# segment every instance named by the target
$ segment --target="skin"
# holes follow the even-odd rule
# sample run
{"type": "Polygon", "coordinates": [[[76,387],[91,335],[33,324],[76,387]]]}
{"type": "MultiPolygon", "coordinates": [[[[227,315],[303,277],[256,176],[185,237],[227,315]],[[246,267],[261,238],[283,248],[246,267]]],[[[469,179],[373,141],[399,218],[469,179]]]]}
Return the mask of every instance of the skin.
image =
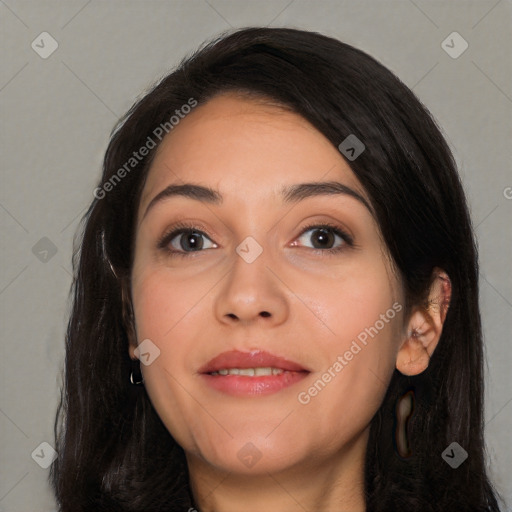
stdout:
{"type": "MultiPolygon", "coordinates": [[[[314,181],[339,181],[366,197],[365,191],[338,150],[325,137],[299,115],[246,98],[223,94],[196,108],[169,133],[159,147],[142,194],[138,214],[131,292],[136,328],[128,351],[134,360],[136,343],[149,338],[161,352],[151,365],[141,365],[148,396],[169,431],[186,452],[193,492],[201,511],[321,510],[364,511],[363,466],[370,422],[381,403],[395,367],[409,376],[424,370],[440,336],[446,308],[413,308],[407,319],[400,310],[307,405],[299,402],[298,393],[308,390],[366,328],[371,326],[396,303],[404,305],[402,284],[395,275],[372,213],[359,201],[347,195],[326,195],[307,198],[296,204],[284,204],[278,192],[281,186],[314,181]],[[312,372],[299,383],[268,396],[234,397],[209,388],[198,373],[199,368],[221,352],[233,349],[244,351],[261,349],[301,364],[312,372]],[[159,239],[178,221],[190,221],[205,233],[203,250],[178,258],[156,247],[159,239]],[[165,186],[190,182],[218,189],[224,200],[216,206],[185,197],[171,197],[159,202],[145,214],[148,204],[165,186]],[[315,249],[318,231],[302,231],[309,222],[337,224],[354,238],[354,247],[346,243],[342,251],[328,255],[325,249],[315,249]],[[248,236],[252,236],[264,251],[250,264],[234,250],[248,236]],[[251,467],[245,466],[236,454],[250,441],[261,458],[251,467]]],[[[431,292],[431,300],[444,305],[449,299],[449,279],[440,271],[431,292]]],[[[344,241],[336,236],[330,246],[342,246],[344,241]]],[[[179,235],[172,242],[176,251],[181,247],[179,235]]]]}

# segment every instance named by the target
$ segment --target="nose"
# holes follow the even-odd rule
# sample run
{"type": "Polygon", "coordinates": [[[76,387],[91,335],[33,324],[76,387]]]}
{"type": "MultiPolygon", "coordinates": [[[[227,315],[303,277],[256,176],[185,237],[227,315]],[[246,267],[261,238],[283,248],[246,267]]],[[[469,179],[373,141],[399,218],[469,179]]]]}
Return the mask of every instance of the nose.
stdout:
{"type": "Polygon", "coordinates": [[[217,319],[223,324],[249,324],[254,322],[269,326],[275,326],[284,322],[289,315],[289,299],[286,286],[278,277],[278,273],[271,267],[272,265],[264,250],[254,261],[249,262],[235,252],[232,259],[232,267],[226,278],[222,280],[222,284],[216,297],[215,312],[217,319]]]}

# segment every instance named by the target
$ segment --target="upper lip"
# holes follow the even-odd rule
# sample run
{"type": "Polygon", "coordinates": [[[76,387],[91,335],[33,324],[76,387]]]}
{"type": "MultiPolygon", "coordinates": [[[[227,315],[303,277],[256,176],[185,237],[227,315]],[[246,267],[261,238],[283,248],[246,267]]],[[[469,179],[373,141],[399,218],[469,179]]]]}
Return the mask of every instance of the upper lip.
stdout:
{"type": "Polygon", "coordinates": [[[289,371],[309,371],[297,363],[286,359],[261,350],[254,350],[247,352],[233,350],[221,353],[212,359],[199,369],[199,373],[210,373],[225,369],[240,368],[238,369],[265,367],[277,368],[289,371]]]}

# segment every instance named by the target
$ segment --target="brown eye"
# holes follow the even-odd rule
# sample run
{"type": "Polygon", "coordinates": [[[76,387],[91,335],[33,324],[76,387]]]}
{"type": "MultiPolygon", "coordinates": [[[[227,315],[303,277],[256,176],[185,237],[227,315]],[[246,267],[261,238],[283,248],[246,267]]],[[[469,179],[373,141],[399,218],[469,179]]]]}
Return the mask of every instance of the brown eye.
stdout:
{"type": "Polygon", "coordinates": [[[325,225],[312,225],[314,226],[309,226],[303,230],[301,235],[298,239],[301,243],[301,245],[305,245],[307,242],[311,244],[313,249],[317,249],[331,251],[341,250],[346,245],[352,245],[351,238],[339,228],[335,226],[325,225]]]}
{"type": "Polygon", "coordinates": [[[332,232],[325,229],[316,229],[312,231],[312,235],[309,237],[316,249],[317,247],[322,249],[327,248],[331,248],[335,241],[335,236],[332,232]]]}

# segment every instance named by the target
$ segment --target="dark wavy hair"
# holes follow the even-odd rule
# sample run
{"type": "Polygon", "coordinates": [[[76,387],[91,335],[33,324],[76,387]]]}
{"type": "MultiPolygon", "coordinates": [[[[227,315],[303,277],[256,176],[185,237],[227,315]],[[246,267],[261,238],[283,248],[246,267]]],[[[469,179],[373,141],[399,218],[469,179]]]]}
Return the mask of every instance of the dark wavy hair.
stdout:
{"type": "MultiPolygon", "coordinates": [[[[130,157],[147,143],[149,137],[192,97],[201,105],[220,93],[228,92],[258,98],[296,112],[318,129],[336,148],[350,134],[355,134],[367,147],[356,160],[347,162],[367,193],[386,244],[405,289],[407,307],[424,303],[435,266],[445,270],[452,282],[451,303],[440,340],[427,369],[418,376],[407,377],[395,370],[383,402],[371,422],[365,465],[365,497],[368,512],[401,511],[499,511],[500,497],[487,477],[483,428],[483,349],[478,298],[478,272],[476,246],[465,197],[452,154],[430,113],[407,86],[375,59],[352,46],[317,33],[287,28],[251,27],[224,34],[204,45],[139,99],[114,128],[106,154],[100,186],[104,191],[130,157]],[[401,457],[394,442],[395,410],[398,399],[413,390],[416,405],[407,426],[411,456],[401,457]],[[468,459],[454,470],[441,458],[442,453],[454,440],[468,452],[468,459]]],[[[104,511],[149,512],[184,510],[194,505],[184,453],[160,420],[143,386],[130,385],[131,360],[128,351],[129,336],[134,327],[130,298],[130,277],[133,257],[136,210],[156,146],[104,194],[97,194],[82,221],[79,240],[75,240],[73,302],[66,338],[65,374],[55,424],[55,440],[58,456],[51,469],[50,478],[61,512],[104,511]]]]}

